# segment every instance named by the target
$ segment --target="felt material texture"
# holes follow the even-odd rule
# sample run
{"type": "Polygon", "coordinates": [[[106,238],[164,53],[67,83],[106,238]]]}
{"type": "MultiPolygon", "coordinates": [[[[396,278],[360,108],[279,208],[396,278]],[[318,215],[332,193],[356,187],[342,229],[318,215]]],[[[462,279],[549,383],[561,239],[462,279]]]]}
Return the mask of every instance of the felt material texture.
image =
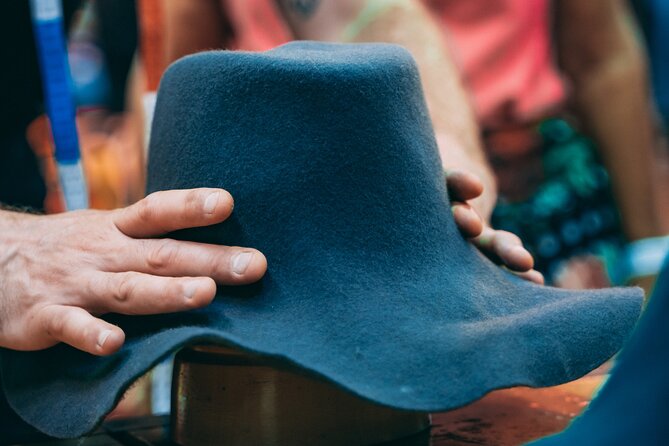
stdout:
{"type": "Polygon", "coordinates": [[[94,357],[65,346],[34,353],[4,352],[2,366],[8,400],[21,417],[52,436],[71,437],[89,432],[112,407],[125,388],[160,359],[184,345],[208,342],[233,346],[275,359],[277,367],[288,367],[319,377],[363,398],[395,408],[422,411],[441,411],[464,405],[494,389],[515,385],[550,386],[578,378],[611,357],[620,347],[639,315],[642,294],[639,289],[612,289],[574,292],[538,286],[521,280],[491,263],[462,238],[453,220],[443,174],[415,63],[406,49],[386,44],[347,45],[295,42],[264,53],[210,52],[187,57],[172,65],[162,79],[154,118],[147,191],[208,186],[226,188],[236,198],[233,216],[220,225],[175,233],[181,239],[259,248],[268,258],[268,273],[258,284],[241,287],[220,287],[216,300],[207,308],[186,313],[146,317],[108,317],[127,332],[126,344],[118,354],[107,358],[94,357]]]}
{"type": "Polygon", "coordinates": [[[659,277],[652,296],[637,327],[621,352],[609,379],[582,415],[574,420],[564,432],[533,443],[532,446],[666,446],[669,441],[669,256],[659,277]]]}

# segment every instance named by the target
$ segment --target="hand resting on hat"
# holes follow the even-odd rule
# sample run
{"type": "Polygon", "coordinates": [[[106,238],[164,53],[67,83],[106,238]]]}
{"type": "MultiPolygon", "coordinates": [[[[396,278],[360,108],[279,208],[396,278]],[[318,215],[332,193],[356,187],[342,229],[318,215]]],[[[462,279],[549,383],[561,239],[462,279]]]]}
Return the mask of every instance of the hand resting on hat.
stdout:
{"type": "MultiPolygon", "coordinates": [[[[254,282],[264,275],[267,265],[263,254],[251,248],[216,246],[155,237],[180,229],[209,225],[224,221],[232,212],[233,200],[227,192],[215,188],[158,192],[129,207],[113,211],[83,211],[47,216],[40,216],[0,211],[0,232],[3,249],[0,253],[0,346],[18,350],[38,350],[63,342],[95,355],[106,355],[117,351],[125,341],[122,329],[97,317],[111,312],[125,314],[153,314],[188,310],[208,305],[215,296],[216,284],[242,284],[254,282]]],[[[467,202],[481,194],[483,186],[474,174],[451,169],[447,176],[455,220],[464,234],[487,255],[532,281],[542,282],[541,274],[532,269],[532,258],[515,235],[489,228],[467,202]]]]}
{"type": "Polygon", "coordinates": [[[108,313],[138,315],[174,312],[206,306],[215,296],[216,284],[244,284],[256,281],[265,273],[267,264],[263,254],[254,249],[211,245],[155,237],[180,229],[211,225],[225,220],[232,213],[233,199],[225,190],[200,189],[157,192],[129,207],[112,211],[82,211],[46,216],[0,211],[0,347],[21,350],[45,349],[61,341],[94,355],[106,355],[117,351],[125,341],[123,330],[97,317],[108,313]]]}
{"type": "Polygon", "coordinates": [[[483,192],[484,186],[478,176],[465,170],[449,169],[446,173],[446,178],[449,194],[451,199],[454,218],[463,235],[471,240],[474,245],[483,253],[494,261],[506,267],[527,280],[540,284],[544,283],[543,274],[533,269],[533,259],[531,255],[524,247],[519,237],[512,233],[491,228],[479,214],[468,202],[480,196],[483,192]]]}

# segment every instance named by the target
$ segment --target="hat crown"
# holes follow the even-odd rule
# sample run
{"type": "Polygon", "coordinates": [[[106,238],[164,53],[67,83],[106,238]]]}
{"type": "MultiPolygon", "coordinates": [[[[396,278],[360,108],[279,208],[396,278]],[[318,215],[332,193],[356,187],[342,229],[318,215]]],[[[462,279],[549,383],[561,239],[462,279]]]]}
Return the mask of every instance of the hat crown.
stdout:
{"type": "Polygon", "coordinates": [[[221,225],[189,231],[185,238],[217,243],[256,247],[267,255],[271,269],[281,260],[292,262],[314,256],[327,257],[332,251],[353,250],[350,257],[398,256],[409,252],[431,251],[440,240],[446,243],[456,230],[451,217],[442,170],[415,63],[407,51],[398,46],[382,44],[348,45],[298,42],[263,53],[209,52],[187,57],[173,64],[162,79],[153,125],[148,180],[148,191],[179,188],[222,187],[235,197],[235,214],[221,225]]]}

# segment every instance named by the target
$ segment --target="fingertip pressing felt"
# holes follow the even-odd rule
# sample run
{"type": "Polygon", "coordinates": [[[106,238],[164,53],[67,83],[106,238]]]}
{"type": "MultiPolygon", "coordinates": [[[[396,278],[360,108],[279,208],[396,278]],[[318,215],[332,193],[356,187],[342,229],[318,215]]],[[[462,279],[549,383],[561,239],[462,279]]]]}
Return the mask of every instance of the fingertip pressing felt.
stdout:
{"type": "Polygon", "coordinates": [[[96,345],[96,351],[90,353],[104,356],[112,354],[118,351],[122,346],[125,340],[125,334],[122,329],[116,326],[103,328],[98,337],[96,345]]]}
{"type": "Polygon", "coordinates": [[[531,254],[521,245],[517,246],[513,246],[506,250],[502,255],[505,264],[513,270],[522,272],[531,270],[534,266],[534,260],[531,254]]]}
{"type": "Polygon", "coordinates": [[[46,333],[53,341],[65,343],[83,351],[96,355],[106,355],[115,352],[122,346],[125,336],[122,329],[92,315],[84,309],[78,307],[59,305],[50,305],[42,309],[37,316],[46,333]]]}
{"type": "Polygon", "coordinates": [[[232,196],[228,191],[221,189],[214,189],[210,191],[204,191],[207,195],[204,200],[202,209],[208,218],[212,218],[213,222],[220,222],[228,218],[232,214],[234,207],[234,200],[232,196]]]}
{"type": "Polygon", "coordinates": [[[538,285],[545,285],[545,279],[542,273],[533,269],[528,271],[518,272],[514,272],[517,276],[534,283],[538,285]]]}
{"type": "Polygon", "coordinates": [[[137,238],[152,237],[183,229],[206,226],[224,221],[231,215],[234,205],[234,201],[230,193],[220,188],[195,188],[191,189],[177,189],[154,192],[138,202],[130,206],[116,211],[114,215],[114,222],[118,229],[127,236],[137,238]]]}
{"type": "Polygon", "coordinates": [[[258,281],[265,273],[267,269],[267,259],[260,251],[252,249],[244,249],[232,257],[231,264],[231,268],[234,274],[237,276],[239,283],[252,283],[258,281]]]}
{"type": "Polygon", "coordinates": [[[455,221],[463,235],[468,238],[473,238],[479,236],[483,230],[483,223],[481,218],[472,207],[466,204],[454,202],[452,206],[452,210],[455,221]]]}

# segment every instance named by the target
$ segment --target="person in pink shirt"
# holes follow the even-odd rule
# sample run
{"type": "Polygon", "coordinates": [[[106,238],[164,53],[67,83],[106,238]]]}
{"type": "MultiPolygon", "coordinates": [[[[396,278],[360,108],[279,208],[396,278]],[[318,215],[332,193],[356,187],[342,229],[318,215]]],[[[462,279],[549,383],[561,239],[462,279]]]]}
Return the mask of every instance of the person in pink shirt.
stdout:
{"type": "MultiPolygon", "coordinates": [[[[425,5],[441,25],[481,127],[486,151],[497,177],[501,200],[492,219],[494,225],[518,233],[534,254],[538,267],[550,280],[569,286],[606,285],[591,257],[583,257],[582,253],[610,254],[626,239],[632,241],[663,234],[653,174],[653,126],[648,98],[646,66],[642,48],[636,40],[633,21],[624,0],[603,0],[584,2],[569,0],[495,0],[425,0],[425,5]],[[565,262],[576,255],[580,260],[565,262]],[[617,222],[618,210],[623,220],[617,222]]],[[[625,280],[625,272],[611,270],[615,280],[625,280]]]]}
{"type": "Polygon", "coordinates": [[[565,83],[554,61],[550,30],[550,2],[546,0],[527,1],[523,0],[449,0],[425,0],[425,4],[441,24],[449,42],[451,51],[468,90],[480,125],[485,128],[492,128],[534,122],[557,112],[562,108],[566,93],[565,83]]]}

